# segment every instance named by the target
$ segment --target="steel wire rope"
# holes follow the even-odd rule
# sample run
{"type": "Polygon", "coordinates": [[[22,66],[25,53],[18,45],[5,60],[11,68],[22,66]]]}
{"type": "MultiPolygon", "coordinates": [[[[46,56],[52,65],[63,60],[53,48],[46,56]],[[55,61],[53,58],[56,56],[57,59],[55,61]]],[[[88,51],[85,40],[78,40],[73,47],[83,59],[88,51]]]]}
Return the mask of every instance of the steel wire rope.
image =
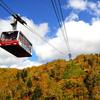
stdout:
{"type": "MultiPolygon", "coordinates": [[[[59,7],[60,13],[61,11],[62,20],[63,26],[64,24],[65,35],[64,35],[66,39],[66,43],[68,46],[68,50],[70,55],[71,53],[69,42],[67,31],[64,21],[64,18],[61,6],[61,2],[62,1],[58,0],[59,7]]],[[[70,58],[70,57],[69,56],[69,58],[70,58]]]]}
{"type": "MultiPolygon", "coordinates": [[[[62,27],[61,20],[58,14],[58,12],[59,12],[55,2],[51,0],[51,3],[53,7],[54,11],[55,14],[58,22],[58,24],[62,33],[64,33],[64,30],[60,27],[62,27]]],[[[64,37],[64,39],[65,39],[65,38],[64,37]]]]}
{"type": "Polygon", "coordinates": [[[3,0],[0,0],[1,3],[2,1],[2,4],[6,6],[10,11],[10,12],[15,13],[3,0]]]}
{"type": "Polygon", "coordinates": [[[8,10],[8,6],[3,3],[2,0],[0,0],[0,5],[4,10],[5,8],[5,12],[6,11],[11,15],[13,15],[12,11],[9,9],[8,10]]]}
{"type": "Polygon", "coordinates": [[[69,43],[66,29],[65,24],[63,21],[64,21],[63,13],[62,12],[61,5],[60,1],[56,2],[55,0],[51,0],[51,3],[53,7],[55,13],[59,26],[61,29],[63,37],[65,41],[65,43],[69,53],[68,55],[70,60],[71,59],[71,55],[69,43]],[[60,27],[64,26],[63,29],[60,27]],[[59,5],[59,8],[56,6],[59,5]]]}

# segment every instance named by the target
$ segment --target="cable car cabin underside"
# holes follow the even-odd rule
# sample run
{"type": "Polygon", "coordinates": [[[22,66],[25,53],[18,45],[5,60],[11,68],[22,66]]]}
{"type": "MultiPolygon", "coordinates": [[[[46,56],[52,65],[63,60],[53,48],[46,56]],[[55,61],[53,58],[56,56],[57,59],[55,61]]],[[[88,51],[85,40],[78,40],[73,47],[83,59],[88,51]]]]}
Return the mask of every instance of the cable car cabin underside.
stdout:
{"type": "Polygon", "coordinates": [[[32,55],[32,45],[28,40],[21,32],[17,31],[10,31],[8,32],[4,32],[1,34],[0,41],[0,47],[4,49],[10,53],[16,56],[17,57],[31,57],[32,55]]]}
{"type": "Polygon", "coordinates": [[[0,42],[0,47],[4,49],[10,53],[16,56],[17,57],[31,57],[32,55],[25,50],[19,45],[18,41],[14,42],[16,41],[9,41],[5,42],[0,42]]]}

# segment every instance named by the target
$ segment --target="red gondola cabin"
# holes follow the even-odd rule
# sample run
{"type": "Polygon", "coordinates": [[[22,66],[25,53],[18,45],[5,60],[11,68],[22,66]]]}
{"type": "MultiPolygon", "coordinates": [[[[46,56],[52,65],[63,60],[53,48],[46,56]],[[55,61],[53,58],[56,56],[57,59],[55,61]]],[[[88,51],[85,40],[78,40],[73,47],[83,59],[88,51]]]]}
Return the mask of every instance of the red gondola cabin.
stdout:
{"type": "Polygon", "coordinates": [[[28,57],[32,56],[32,45],[27,38],[23,35],[21,31],[9,31],[7,32],[3,32],[1,33],[0,42],[0,47],[4,49],[10,53],[16,56],[17,57],[28,57]]]}

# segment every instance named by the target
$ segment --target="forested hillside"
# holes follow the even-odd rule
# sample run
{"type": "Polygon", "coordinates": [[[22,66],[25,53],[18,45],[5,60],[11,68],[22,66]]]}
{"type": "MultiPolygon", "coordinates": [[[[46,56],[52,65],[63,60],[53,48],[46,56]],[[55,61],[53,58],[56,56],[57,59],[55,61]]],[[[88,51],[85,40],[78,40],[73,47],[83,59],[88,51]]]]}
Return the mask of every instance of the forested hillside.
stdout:
{"type": "Polygon", "coordinates": [[[73,60],[69,61],[62,60],[58,60],[42,65],[38,67],[33,67],[21,70],[15,69],[5,68],[1,68],[0,71],[0,100],[100,100],[100,55],[98,54],[92,54],[90,55],[81,55],[77,57],[73,60]]]}

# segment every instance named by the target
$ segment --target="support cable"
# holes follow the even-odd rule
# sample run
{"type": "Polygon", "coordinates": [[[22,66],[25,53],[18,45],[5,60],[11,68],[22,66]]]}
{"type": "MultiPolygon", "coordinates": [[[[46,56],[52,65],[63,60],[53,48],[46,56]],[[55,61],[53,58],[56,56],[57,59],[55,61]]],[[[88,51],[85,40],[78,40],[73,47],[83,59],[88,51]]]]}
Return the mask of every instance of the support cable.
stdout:
{"type": "Polygon", "coordinates": [[[71,52],[69,42],[67,31],[64,21],[64,18],[61,6],[61,2],[62,1],[58,0],[59,8],[59,9],[61,13],[62,20],[64,27],[65,32],[64,36],[66,41],[66,45],[68,45],[67,48],[68,46],[69,55],[69,59],[71,59],[71,52]]]}
{"type": "Polygon", "coordinates": [[[63,37],[65,41],[66,46],[68,49],[68,55],[70,60],[71,58],[71,54],[69,42],[67,34],[67,31],[65,26],[63,12],[62,14],[61,4],[60,0],[57,1],[59,2],[54,1],[56,0],[51,0],[52,5],[57,19],[59,26],[61,29],[63,37]],[[60,27],[64,26],[63,29],[60,27]],[[58,4],[59,7],[57,7],[58,4]]]}

